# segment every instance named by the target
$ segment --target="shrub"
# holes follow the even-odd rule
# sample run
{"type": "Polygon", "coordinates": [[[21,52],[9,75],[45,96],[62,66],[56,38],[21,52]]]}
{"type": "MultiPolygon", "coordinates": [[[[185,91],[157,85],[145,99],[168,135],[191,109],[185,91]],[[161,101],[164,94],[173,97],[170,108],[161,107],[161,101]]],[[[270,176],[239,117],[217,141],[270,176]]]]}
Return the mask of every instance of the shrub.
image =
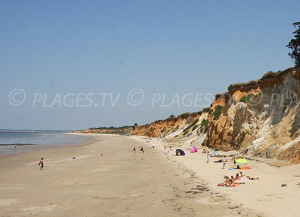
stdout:
{"type": "Polygon", "coordinates": [[[248,94],[246,95],[240,99],[240,102],[246,103],[252,98],[253,94],[248,94]]]}
{"type": "Polygon", "coordinates": [[[204,108],[203,107],[202,112],[209,112],[210,108],[208,107],[204,108]]]}
{"type": "Polygon", "coordinates": [[[245,83],[240,83],[232,84],[228,87],[229,91],[231,89],[239,89],[245,87],[256,85],[258,85],[260,81],[261,80],[252,80],[252,81],[245,83]]]}
{"type": "Polygon", "coordinates": [[[198,126],[197,123],[192,129],[193,132],[198,126]]]}
{"type": "Polygon", "coordinates": [[[194,120],[189,126],[185,128],[183,132],[186,134],[190,128],[197,124],[197,122],[200,120],[198,118],[194,120]]]}
{"type": "Polygon", "coordinates": [[[206,119],[203,119],[200,125],[200,132],[205,132],[207,128],[208,122],[206,119]]]}
{"type": "Polygon", "coordinates": [[[211,114],[213,113],[213,110],[211,109],[209,109],[208,113],[211,114]]]}
{"type": "Polygon", "coordinates": [[[218,120],[221,114],[223,107],[224,106],[217,106],[213,114],[214,116],[214,120],[218,120]]]}

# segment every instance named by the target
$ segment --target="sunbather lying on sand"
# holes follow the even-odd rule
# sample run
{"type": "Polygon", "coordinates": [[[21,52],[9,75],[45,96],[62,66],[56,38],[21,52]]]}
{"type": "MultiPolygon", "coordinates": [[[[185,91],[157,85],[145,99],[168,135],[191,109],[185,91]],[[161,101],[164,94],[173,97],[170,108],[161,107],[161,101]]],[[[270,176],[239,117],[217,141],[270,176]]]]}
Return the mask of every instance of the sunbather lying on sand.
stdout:
{"type": "Polygon", "coordinates": [[[240,178],[239,173],[237,173],[235,177],[235,180],[239,180],[240,178]]]}
{"type": "Polygon", "coordinates": [[[233,187],[238,186],[239,182],[238,184],[232,175],[230,179],[231,183],[231,187],[233,187]]]}
{"type": "Polygon", "coordinates": [[[226,187],[230,186],[231,182],[230,184],[230,180],[228,176],[225,176],[225,181],[219,184],[218,185],[218,186],[222,186],[226,187]]]}
{"type": "Polygon", "coordinates": [[[235,179],[232,175],[230,179],[228,176],[223,177],[225,178],[225,181],[219,184],[218,185],[218,186],[229,187],[236,187],[240,185],[241,184],[245,184],[245,181],[250,180],[256,180],[260,179],[258,178],[259,177],[255,178],[249,176],[245,176],[240,170],[240,172],[236,174],[235,179]]]}
{"type": "Polygon", "coordinates": [[[245,176],[250,180],[259,180],[259,178],[258,177],[254,178],[249,176],[245,176]]]}
{"type": "Polygon", "coordinates": [[[232,176],[231,180],[227,175],[225,178],[225,181],[219,184],[218,185],[218,186],[229,187],[235,187],[239,186],[239,184],[235,182],[234,178],[232,176]]]}
{"type": "Polygon", "coordinates": [[[259,178],[258,177],[254,178],[249,176],[245,176],[240,170],[239,174],[236,174],[236,178],[234,179],[238,180],[259,180],[259,178]],[[238,179],[237,178],[238,176],[238,179]]]}

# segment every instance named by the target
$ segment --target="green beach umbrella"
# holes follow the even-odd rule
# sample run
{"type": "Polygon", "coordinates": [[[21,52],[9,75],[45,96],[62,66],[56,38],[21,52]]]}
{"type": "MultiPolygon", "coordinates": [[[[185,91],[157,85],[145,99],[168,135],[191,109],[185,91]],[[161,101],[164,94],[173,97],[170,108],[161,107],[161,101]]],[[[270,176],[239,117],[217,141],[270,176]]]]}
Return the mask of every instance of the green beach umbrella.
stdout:
{"type": "Polygon", "coordinates": [[[246,164],[247,162],[247,160],[245,159],[238,159],[237,158],[236,163],[246,164]]]}

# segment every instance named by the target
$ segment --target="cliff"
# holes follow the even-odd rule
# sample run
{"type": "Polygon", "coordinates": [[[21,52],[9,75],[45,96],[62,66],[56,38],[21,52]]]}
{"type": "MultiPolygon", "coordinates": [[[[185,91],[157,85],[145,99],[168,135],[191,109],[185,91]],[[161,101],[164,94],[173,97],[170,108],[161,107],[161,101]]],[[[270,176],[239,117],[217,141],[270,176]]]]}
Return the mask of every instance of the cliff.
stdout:
{"type": "Polygon", "coordinates": [[[300,106],[299,102],[300,96],[300,68],[290,68],[283,71],[266,73],[261,79],[245,83],[233,84],[228,87],[228,92],[216,95],[215,99],[210,108],[203,109],[200,113],[188,113],[188,116],[180,117],[158,121],[136,128],[131,134],[165,138],[169,142],[175,141],[207,146],[219,150],[238,150],[242,153],[256,156],[286,160],[296,163],[300,163],[300,106]]]}
{"type": "Polygon", "coordinates": [[[165,120],[158,120],[152,123],[146,125],[138,126],[135,127],[131,134],[134,135],[140,135],[152,137],[158,137],[162,138],[171,133],[175,132],[175,131],[183,128],[190,124],[195,120],[200,117],[201,113],[184,113],[184,114],[177,116],[179,117],[168,118],[165,120]]]}

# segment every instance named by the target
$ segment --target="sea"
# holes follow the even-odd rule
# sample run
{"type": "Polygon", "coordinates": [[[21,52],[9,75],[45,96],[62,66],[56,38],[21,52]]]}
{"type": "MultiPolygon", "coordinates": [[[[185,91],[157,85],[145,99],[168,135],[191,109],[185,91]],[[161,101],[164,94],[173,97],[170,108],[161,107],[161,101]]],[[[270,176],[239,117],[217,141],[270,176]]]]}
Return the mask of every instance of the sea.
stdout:
{"type": "Polygon", "coordinates": [[[14,154],[31,151],[41,148],[44,148],[54,146],[59,146],[70,145],[85,142],[89,140],[90,138],[86,136],[79,135],[73,134],[66,134],[71,131],[28,131],[24,130],[25,131],[17,130],[0,130],[0,155],[14,154]]]}

